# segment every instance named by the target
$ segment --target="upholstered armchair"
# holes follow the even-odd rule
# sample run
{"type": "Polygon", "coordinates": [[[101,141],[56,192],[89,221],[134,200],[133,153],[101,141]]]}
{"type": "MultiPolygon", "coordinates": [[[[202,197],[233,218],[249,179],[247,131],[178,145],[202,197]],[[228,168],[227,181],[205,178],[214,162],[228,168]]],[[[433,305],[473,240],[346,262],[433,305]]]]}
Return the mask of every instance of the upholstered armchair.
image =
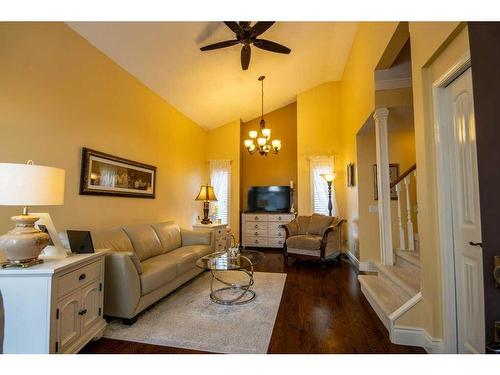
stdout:
{"type": "Polygon", "coordinates": [[[286,233],[286,239],[284,244],[283,255],[286,263],[289,256],[305,259],[314,259],[323,261],[333,259],[339,262],[342,248],[342,224],[346,221],[340,218],[316,214],[310,216],[299,216],[291,222],[282,226],[286,233]]]}

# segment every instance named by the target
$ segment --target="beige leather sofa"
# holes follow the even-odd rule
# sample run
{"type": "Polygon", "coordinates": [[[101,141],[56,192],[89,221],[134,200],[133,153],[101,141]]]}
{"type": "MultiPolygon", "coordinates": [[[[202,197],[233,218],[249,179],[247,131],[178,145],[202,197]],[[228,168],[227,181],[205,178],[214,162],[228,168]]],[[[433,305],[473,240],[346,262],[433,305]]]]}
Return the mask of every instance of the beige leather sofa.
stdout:
{"type": "Polygon", "coordinates": [[[106,257],[105,268],[104,315],[122,318],[125,324],[133,324],[137,319],[137,315],[145,309],[178,287],[199,274],[203,271],[195,265],[197,259],[214,251],[211,232],[185,230],[180,228],[175,222],[162,222],[164,223],[137,225],[92,232],[92,237],[95,248],[107,248],[112,250],[106,257]]]}

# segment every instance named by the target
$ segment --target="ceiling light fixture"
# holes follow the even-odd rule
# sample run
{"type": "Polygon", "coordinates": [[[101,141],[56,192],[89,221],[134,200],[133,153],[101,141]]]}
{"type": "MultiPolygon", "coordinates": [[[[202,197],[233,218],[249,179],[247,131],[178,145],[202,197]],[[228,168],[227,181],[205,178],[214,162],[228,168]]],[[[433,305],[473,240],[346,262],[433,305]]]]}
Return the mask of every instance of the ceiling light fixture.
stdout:
{"type": "Polygon", "coordinates": [[[276,139],[272,140],[270,144],[269,143],[271,135],[271,129],[265,127],[265,123],[263,111],[264,96],[263,81],[265,78],[265,76],[261,76],[257,79],[261,82],[261,110],[260,131],[260,135],[258,131],[254,130],[249,131],[249,139],[244,140],[244,144],[247,150],[250,154],[254,154],[258,150],[261,156],[267,156],[271,152],[277,154],[281,148],[281,140],[276,139]]]}

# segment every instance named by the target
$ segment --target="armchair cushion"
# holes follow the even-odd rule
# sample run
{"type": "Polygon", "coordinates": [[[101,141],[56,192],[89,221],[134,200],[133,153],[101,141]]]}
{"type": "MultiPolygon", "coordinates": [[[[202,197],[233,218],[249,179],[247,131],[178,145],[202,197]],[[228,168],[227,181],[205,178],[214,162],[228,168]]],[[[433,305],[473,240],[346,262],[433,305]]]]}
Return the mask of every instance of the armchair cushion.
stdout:
{"type": "Polygon", "coordinates": [[[295,219],[293,220],[287,224],[283,225],[288,229],[289,236],[294,236],[299,234],[299,230],[298,221],[299,220],[295,219]]]}
{"type": "Polygon", "coordinates": [[[311,217],[307,231],[310,234],[318,235],[322,235],[324,230],[329,226],[335,218],[330,216],[323,215],[317,214],[313,214],[311,217]]]}
{"type": "Polygon", "coordinates": [[[298,216],[297,220],[298,226],[298,234],[303,235],[309,234],[308,233],[308,229],[311,218],[311,216],[298,216]]]}
{"type": "Polygon", "coordinates": [[[180,227],[176,223],[172,221],[159,223],[151,225],[153,228],[160,240],[162,248],[166,252],[173,250],[182,246],[181,233],[180,227]]]}
{"type": "Polygon", "coordinates": [[[129,237],[133,245],[135,251],[140,260],[143,261],[150,258],[164,253],[162,246],[158,237],[156,233],[150,225],[144,224],[145,225],[128,226],[123,228],[129,237]]]}
{"type": "Polygon", "coordinates": [[[296,236],[290,237],[286,240],[286,244],[288,248],[302,249],[309,250],[318,250],[321,248],[322,236],[318,235],[298,235],[296,236]]]}

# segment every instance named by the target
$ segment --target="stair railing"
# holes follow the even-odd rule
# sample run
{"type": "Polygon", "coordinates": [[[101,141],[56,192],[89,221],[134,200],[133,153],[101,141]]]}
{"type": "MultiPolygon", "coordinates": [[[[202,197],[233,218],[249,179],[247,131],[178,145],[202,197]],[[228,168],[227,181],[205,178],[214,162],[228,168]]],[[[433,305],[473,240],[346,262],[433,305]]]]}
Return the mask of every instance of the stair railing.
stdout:
{"type": "MultiPolygon", "coordinates": [[[[409,169],[399,176],[396,180],[391,183],[390,188],[395,188],[397,195],[397,215],[399,239],[399,249],[414,251],[415,249],[415,238],[414,227],[412,219],[412,210],[411,212],[412,205],[410,191],[411,177],[416,178],[416,163],[409,168],[409,169]],[[406,203],[406,225],[403,224],[402,205],[402,198],[405,197],[406,203]]],[[[414,202],[414,206],[416,206],[418,202],[414,202]]]]}

